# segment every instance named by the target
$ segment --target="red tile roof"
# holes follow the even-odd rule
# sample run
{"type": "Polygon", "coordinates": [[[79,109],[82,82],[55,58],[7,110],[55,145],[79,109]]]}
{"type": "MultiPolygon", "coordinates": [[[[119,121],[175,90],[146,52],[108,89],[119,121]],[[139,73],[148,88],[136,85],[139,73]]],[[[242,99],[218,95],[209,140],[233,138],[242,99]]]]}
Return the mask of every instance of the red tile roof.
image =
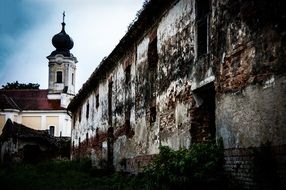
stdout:
{"type": "Polygon", "coordinates": [[[65,109],[60,106],[60,100],[48,100],[48,90],[28,89],[25,89],[21,90],[0,90],[0,109],[10,109],[31,110],[63,110],[65,109]]]}

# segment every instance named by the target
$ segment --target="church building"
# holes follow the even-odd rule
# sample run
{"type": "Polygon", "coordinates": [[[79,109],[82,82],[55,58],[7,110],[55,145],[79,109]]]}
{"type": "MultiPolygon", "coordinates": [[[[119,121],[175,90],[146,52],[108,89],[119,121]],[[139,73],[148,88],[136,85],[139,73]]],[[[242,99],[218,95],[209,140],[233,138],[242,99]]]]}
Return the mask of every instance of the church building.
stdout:
{"type": "Polygon", "coordinates": [[[70,51],[73,47],[74,44],[72,38],[65,32],[65,24],[63,16],[62,30],[52,38],[52,45],[56,48],[48,57],[47,55],[49,70],[49,82],[48,89],[22,89],[8,90],[0,89],[0,135],[7,120],[9,119],[13,122],[19,123],[36,130],[48,130],[51,136],[71,136],[71,118],[66,109],[69,103],[75,94],[75,82],[76,66],[77,60],[70,51]]]}

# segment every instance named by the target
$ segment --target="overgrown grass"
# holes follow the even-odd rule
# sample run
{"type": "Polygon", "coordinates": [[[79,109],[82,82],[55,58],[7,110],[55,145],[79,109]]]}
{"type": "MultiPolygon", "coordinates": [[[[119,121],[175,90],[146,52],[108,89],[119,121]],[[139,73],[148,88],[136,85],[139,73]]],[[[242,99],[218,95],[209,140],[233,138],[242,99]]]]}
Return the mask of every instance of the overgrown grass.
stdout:
{"type": "MultiPolygon", "coordinates": [[[[56,189],[70,190],[79,189],[81,190],[96,189],[147,189],[219,189],[222,178],[222,161],[223,159],[222,148],[214,143],[208,143],[204,144],[194,144],[188,149],[182,149],[175,151],[167,147],[161,147],[160,152],[155,158],[154,162],[147,167],[143,172],[136,176],[123,173],[114,172],[92,168],[89,160],[63,161],[52,161],[41,163],[36,165],[18,164],[13,166],[0,169],[0,179],[1,189],[27,189],[32,190],[41,189],[45,190],[56,189]]],[[[224,189],[226,189],[226,184],[223,184],[224,189]]]]}
{"type": "Polygon", "coordinates": [[[1,189],[15,189],[44,190],[55,190],[59,189],[64,190],[70,190],[109,189],[146,189],[144,183],[138,177],[121,173],[91,168],[89,160],[80,160],[75,161],[52,161],[40,163],[36,165],[23,164],[19,164],[9,167],[2,167],[0,170],[0,179],[1,189]]]}

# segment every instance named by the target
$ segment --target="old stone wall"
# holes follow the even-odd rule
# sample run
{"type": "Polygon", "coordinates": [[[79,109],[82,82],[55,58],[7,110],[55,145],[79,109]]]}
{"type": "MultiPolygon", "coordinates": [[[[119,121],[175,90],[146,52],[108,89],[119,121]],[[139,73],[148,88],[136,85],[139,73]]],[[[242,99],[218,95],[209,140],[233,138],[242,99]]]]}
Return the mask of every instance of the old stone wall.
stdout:
{"type": "MultiPolygon", "coordinates": [[[[279,151],[273,151],[273,159],[257,167],[266,167],[267,164],[279,169],[273,173],[278,176],[279,181],[272,181],[272,185],[276,184],[278,189],[285,172],[285,145],[286,141],[285,120],[284,114],[286,110],[285,103],[285,45],[285,15],[282,8],[282,1],[275,1],[275,3],[267,0],[263,1],[252,0],[235,2],[215,0],[213,1],[211,46],[212,50],[212,59],[215,66],[216,83],[216,137],[222,137],[226,151],[226,169],[233,178],[247,188],[267,188],[267,184],[262,185],[263,180],[270,180],[269,176],[255,176],[255,155],[252,151],[266,144],[276,150],[279,146],[279,151]]],[[[270,156],[265,154],[264,157],[270,156]]]]}
{"type": "Polygon", "coordinates": [[[72,132],[72,141],[73,157],[80,156],[87,156],[92,158],[93,164],[99,167],[108,167],[131,172],[138,172],[142,167],[152,160],[154,154],[158,153],[160,145],[166,145],[176,149],[186,147],[195,142],[202,142],[215,138],[222,138],[225,149],[225,168],[230,177],[247,188],[257,187],[258,181],[266,177],[255,175],[257,162],[254,158],[261,153],[260,147],[265,146],[270,147],[273,163],[277,164],[277,175],[280,183],[285,173],[285,136],[285,86],[286,82],[285,71],[285,15],[279,6],[282,1],[277,1],[275,6],[270,6],[276,11],[271,11],[265,8],[272,3],[266,0],[261,3],[257,0],[227,1],[222,0],[200,1],[181,0],[175,2],[148,26],[143,35],[137,37],[130,47],[124,50],[124,54],[116,59],[113,65],[108,62],[101,64],[107,71],[97,78],[97,82],[86,97],[73,113],[74,125],[72,132]]]}

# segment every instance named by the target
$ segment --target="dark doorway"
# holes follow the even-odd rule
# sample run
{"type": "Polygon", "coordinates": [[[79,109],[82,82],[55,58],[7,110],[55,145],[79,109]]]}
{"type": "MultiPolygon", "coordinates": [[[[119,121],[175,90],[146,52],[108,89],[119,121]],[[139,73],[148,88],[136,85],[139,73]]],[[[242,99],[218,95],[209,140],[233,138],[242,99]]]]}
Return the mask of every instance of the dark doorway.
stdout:
{"type": "Polygon", "coordinates": [[[211,83],[193,91],[193,95],[195,99],[196,103],[196,107],[194,111],[194,116],[192,121],[191,130],[190,130],[192,138],[192,142],[202,142],[210,140],[215,138],[216,129],[215,124],[215,88],[213,83],[211,83]]]}

